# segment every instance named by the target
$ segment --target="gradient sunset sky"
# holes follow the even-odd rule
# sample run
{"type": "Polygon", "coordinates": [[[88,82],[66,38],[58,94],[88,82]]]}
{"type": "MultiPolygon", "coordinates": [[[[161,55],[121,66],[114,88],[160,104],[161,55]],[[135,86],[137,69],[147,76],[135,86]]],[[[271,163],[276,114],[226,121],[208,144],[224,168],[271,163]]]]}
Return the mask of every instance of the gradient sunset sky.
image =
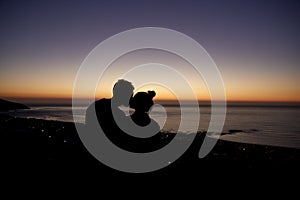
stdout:
{"type": "MultiPolygon", "coordinates": [[[[110,36],[129,29],[141,27],[162,27],[179,31],[193,38],[203,46],[214,60],[220,71],[223,78],[228,100],[259,101],[300,101],[300,38],[300,2],[291,0],[273,1],[213,1],[190,1],[186,0],[178,1],[117,1],[113,0],[101,1],[70,0],[66,1],[56,0],[46,1],[42,0],[30,1],[1,0],[0,5],[0,98],[41,98],[71,98],[75,76],[83,60],[96,45],[110,36]]],[[[203,90],[197,92],[199,99],[207,100],[209,97],[204,85],[203,90]]],[[[152,86],[157,90],[161,89],[157,98],[167,99],[168,95],[162,88],[152,86]]],[[[107,93],[99,95],[110,97],[111,85],[106,85],[107,93]]],[[[147,73],[140,72],[139,77],[147,76],[147,73]]]]}

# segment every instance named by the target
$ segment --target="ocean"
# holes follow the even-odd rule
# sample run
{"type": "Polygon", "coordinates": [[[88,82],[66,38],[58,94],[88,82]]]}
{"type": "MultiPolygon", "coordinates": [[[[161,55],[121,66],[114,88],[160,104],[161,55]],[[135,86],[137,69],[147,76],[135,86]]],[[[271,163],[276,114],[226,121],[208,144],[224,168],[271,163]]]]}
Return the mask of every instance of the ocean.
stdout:
{"type": "MultiPolygon", "coordinates": [[[[226,119],[220,139],[239,142],[296,148],[300,148],[300,104],[284,103],[285,104],[276,103],[231,103],[227,107],[226,119]]],[[[200,121],[197,120],[197,114],[194,107],[188,106],[184,106],[180,107],[172,104],[167,104],[163,106],[154,107],[150,113],[151,117],[159,123],[163,131],[176,132],[181,121],[181,111],[187,113],[185,121],[186,123],[183,127],[183,131],[179,134],[190,134],[193,130],[206,131],[210,122],[211,112],[210,106],[206,105],[200,105],[199,109],[200,113],[200,121]]],[[[12,116],[30,118],[34,118],[70,122],[74,122],[71,106],[61,105],[30,105],[31,110],[22,110],[12,111],[8,114],[12,116]]],[[[86,107],[74,107],[76,110],[76,122],[84,123],[86,107]]],[[[128,116],[132,111],[122,108],[128,116]]]]}

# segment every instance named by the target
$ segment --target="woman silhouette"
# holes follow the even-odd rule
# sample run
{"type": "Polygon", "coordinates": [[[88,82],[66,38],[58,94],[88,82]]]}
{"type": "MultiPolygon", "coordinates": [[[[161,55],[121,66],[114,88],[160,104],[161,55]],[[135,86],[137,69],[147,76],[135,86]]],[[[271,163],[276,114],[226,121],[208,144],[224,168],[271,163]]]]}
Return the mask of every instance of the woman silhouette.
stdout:
{"type": "MultiPolygon", "coordinates": [[[[125,149],[134,152],[149,152],[154,151],[159,149],[165,145],[162,134],[160,131],[160,127],[158,123],[154,120],[150,118],[149,113],[150,108],[154,105],[152,98],[157,94],[153,91],[146,92],[139,92],[134,95],[130,100],[129,105],[131,109],[132,107],[135,111],[130,117],[136,125],[143,127],[147,126],[147,129],[154,133],[151,137],[143,138],[139,138],[127,135],[128,136],[123,138],[124,143],[126,143],[125,149]]],[[[143,135],[143,132],[139,133],[143,135]]]]}
{"type": "Polygon", "coordinates": [[[142,126],[146,126],[150,124],[153,126],[151,130],[155,130],[157,132],[156,133],[160,131],[160,128],[157,122],[149,117],[149,111],[150,109],[153,105],[154,104],[152,99],[156,95],[155,91],[150,91],[146,92],[137,92],[139,93],[135,94],[133,98],[131,98],[129,104],[131,108],[135,109],[135,111],[131,116],[132,119],[137,125],[142,126]]]}

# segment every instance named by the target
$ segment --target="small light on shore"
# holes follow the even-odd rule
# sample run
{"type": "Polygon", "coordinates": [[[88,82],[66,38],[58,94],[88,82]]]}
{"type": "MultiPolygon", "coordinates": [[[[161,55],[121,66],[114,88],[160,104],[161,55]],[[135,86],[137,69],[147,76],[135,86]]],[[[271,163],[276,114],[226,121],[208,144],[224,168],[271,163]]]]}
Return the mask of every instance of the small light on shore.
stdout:
{"type": "Polygon", "coordinates": [[[68,141],[65,140],[62,142],[66,143],[68,141]]]}
{"type": "Polygon", "coordinates": [[[51,135],[47,136],[50,138],[51,138],[51,135]]]}
{"type": "Polygon", "coordinates": [[[169,164],[171,164],[170,160],[168,163],[169,164]]]}

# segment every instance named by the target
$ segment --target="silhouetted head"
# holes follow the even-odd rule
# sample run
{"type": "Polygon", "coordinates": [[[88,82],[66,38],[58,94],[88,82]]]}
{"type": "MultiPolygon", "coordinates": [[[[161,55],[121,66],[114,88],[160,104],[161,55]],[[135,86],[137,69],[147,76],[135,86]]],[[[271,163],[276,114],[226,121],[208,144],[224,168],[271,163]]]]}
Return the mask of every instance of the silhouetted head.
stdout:
{"type": "Polygon", "coordinates": [[[153,100],[153,96],[154,98],[156,94],[155,91],[149,91],[147,92],[137,92],[139,93],[135,94],[133,98],[131,98],[130,103],[130,107],[134,109],[139,112],[148,112],[151,107],[154,104],[152,98],[153,100]]]}
{"type": "Polygon", "coordinates": [[[123,79],[119,79],[115,84],[113,88],[113,98],[115,102],[117,102],[118,105],[123,105],[127,106],[133,94],[134,87],[131,82],[127,81],[123,79]]]}

